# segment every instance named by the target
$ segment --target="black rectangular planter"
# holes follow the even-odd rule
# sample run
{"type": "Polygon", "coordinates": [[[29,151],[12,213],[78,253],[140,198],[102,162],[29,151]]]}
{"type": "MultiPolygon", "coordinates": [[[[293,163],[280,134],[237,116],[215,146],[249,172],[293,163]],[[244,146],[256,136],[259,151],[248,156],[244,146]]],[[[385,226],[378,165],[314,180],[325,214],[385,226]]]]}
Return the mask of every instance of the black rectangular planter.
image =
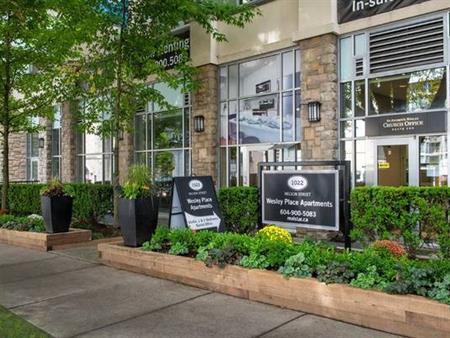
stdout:
{"type": "Polygon", "coordinates": [[[119,217],[121,230],[124,241],[124,245],[132,247],[136,247],[141,246],[144,242],[149,240],[157,227],[158,217],[158,198],[154,197],[139,199],[132,200],[123,198],[119,198],[119,217]]]}
{"type": "Polygon", "coordinates": [[[41,196],[41,206],[42,214],[46,227],[47,233],[55,233],[68,232],[71,222],[72,216],[72,212],[73,198],[68,196],[55,196],[51,197],[47,196],[41,196]]]}

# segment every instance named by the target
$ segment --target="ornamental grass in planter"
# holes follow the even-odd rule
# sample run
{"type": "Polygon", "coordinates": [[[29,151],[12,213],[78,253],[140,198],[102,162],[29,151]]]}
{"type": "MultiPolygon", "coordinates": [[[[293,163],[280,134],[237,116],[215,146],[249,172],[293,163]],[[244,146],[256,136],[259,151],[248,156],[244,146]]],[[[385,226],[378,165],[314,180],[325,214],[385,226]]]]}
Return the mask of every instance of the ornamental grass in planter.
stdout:
{"type": "Polygon", "coordinates": [[[122,235],[124,241],[124,245],[134,247],[141,246],[145,241],[150,240],[156,228],[158,219],[158,199],[152,188],[152,181],[149,169],[145,165],[130,166],[129,176],[127,181],[122,188],[122,195],[119,200],[119,218],[122,235]]]}
{"type": "Polygon", "coordinates": [[[68,232],[70,227],[72,216],[73,200],[74,194],[72,186],[62,184],[62,182],[56,179],[54,179],[46,186],[41,189],[41,206],[42,214],[46,227],[46,231],[49,233],[55,233],[68,232]]]}

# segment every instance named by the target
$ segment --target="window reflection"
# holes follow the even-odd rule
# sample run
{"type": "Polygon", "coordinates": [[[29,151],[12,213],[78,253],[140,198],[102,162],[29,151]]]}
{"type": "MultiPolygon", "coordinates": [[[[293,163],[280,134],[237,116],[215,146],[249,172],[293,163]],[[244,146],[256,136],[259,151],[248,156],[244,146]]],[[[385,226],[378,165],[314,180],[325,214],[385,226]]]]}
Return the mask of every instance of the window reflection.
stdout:
{"type": "Polygon", "coordinates": [[[420,170],[419,174],[421,186],[447,186],[448,176],[448,161],[447,140],[447,136],[427,136],[423,137],[420,137],[420,170]]]}
{"type": "Polygon", "coordinates": [[[369,106],[369,114],[379,114],[403,112],[410,112],[418,110],[429,109],[444,108],[446,99],[446,73],[445,68],[439,68],[435,69],[425,70],[411,73],[388,77],[371,79],[369,86],[369,95],[370,99],[369,106]]]}

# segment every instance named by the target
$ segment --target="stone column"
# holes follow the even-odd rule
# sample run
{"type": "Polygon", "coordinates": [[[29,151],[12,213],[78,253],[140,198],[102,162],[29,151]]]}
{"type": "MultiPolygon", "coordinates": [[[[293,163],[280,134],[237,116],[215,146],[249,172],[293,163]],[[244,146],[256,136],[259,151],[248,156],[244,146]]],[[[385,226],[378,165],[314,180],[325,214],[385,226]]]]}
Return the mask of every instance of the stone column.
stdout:
{"type": "Polygon", "coordinates": [[[27,149],[27,133],[14,133],[9,136],[9,177],[10,181],[25,181],[27,178],[27,165],[26,161],[27,149]]]}
{"type": "Polygon", "coordinates": [[[61,180],[64,182],[71,182],[75,181],[76,169],[76,121],[71,111],[71,106],[78,103],[65,102],[62,107],[61,136],[61,180]]]}
{"type": "Polygon", "coordinates": [[[45,119],[41,118],[40,123],[45,129],[39,133],[39,138],[44,138],[44,148],[39,149],[39,163],[38,176],[40,182],[47,182],[52,179],[52,127],[53,125],[51,119],[45,119]]]}
{"type": "Polygon", "coordinates": [[[300,41],[299,45],[301,54],[301,112],[302,138],[301,148],[303,160],[333,160],[337,159],[338,139],[338,112],[337,53],[337,37],[333,34],[328,34],[300,41]],[[307,103],[313,101],[317,101],[321,103],[321,122],[308,122],[308,108],[307,103]]]}
{"type": "Polygon", "coordinates": [[[218,127],[218,68],[216,65],[209,64],[204,66],[199,67],[199,74],[198,76],[201,86],[192,96],[192,119],[191,123],[192,127],[192,174],[198,176],[203,175],[212,176],[215,182],[217,178],[217,159],[218,139],[217,137],[218,127]],[[205,122],[205,128],[204,132],[198,133],[194,131],[194,117],[199,115],[204,116],[205,122]]]}

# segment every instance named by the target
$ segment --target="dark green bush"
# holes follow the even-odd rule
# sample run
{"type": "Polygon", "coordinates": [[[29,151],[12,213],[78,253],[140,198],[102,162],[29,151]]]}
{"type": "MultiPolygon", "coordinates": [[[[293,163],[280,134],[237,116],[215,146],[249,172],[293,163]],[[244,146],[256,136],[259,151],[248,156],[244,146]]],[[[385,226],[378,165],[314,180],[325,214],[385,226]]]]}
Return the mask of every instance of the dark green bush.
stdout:
{"type": "Polygon", "coordinates": [[[218,196],[219,202],[225,221],[226,230],[239,233],[253,233],[257,230],[259,213],[259,200],[258,189],[255,187],[231,187],[227,188],[220,188],[218,196]]]}
{"type": "Polygon", "coordinates": [[[450,207],[450,189],[445,187],[364,187],[353,189],[351,197],[351,215],[354,226],[352,233],[352,238],[361,240],[367,244],[378,239],[393,239],[403,242],[410,255],[414,255],[420,247],[424,241],[435,241],[439,244],[441,256],[450,258],[450,226],[448,218],[450,207]],[[417,226],[420,225],[420,232],[417,226]]]}
{"type": "MultiPolygon", "coordinates": [[[[87,222],[97,221],[109,211],[112,209],[112,201],[113,191],[111,185],[95,184],[71,183],[66,185],[69,185],[74,194],[73,217],[75,220],[87,222]]],[[[41,214],[40,191],[46,185],[40,184],[11,184],[9,192],[9,209],[12,214],[19,215],[41,214]]]]}

